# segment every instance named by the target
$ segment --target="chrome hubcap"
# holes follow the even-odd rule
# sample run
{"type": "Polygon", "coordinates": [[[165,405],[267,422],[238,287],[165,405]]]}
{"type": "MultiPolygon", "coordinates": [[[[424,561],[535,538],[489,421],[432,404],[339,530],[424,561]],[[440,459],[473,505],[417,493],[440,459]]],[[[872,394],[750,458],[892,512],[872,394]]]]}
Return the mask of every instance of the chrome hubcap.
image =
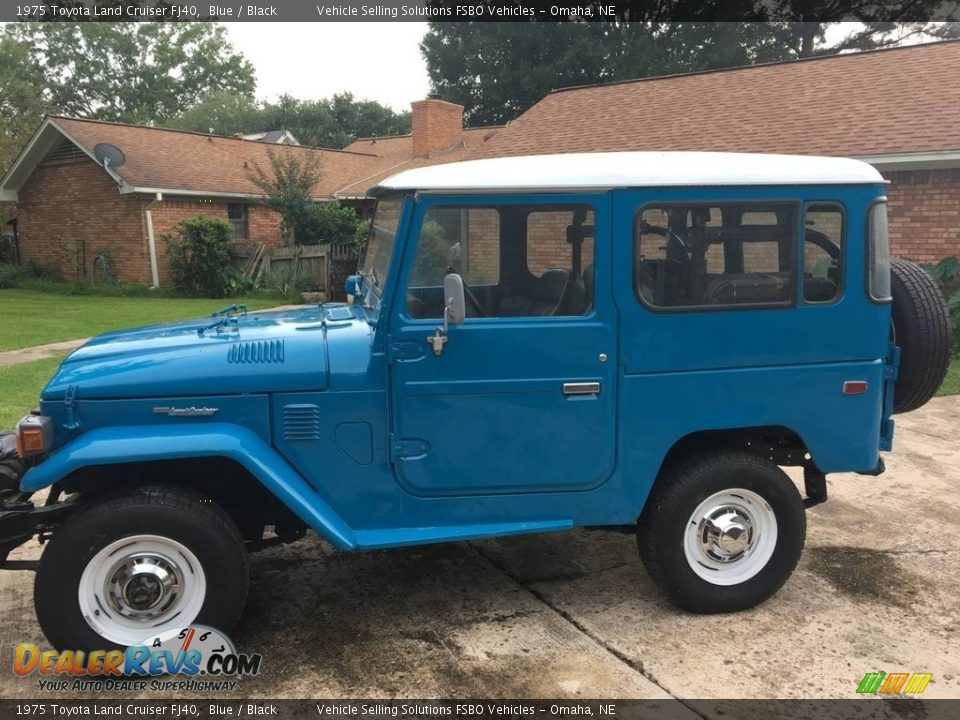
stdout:
{"type": "Polygon", "coordinates": [[[151,554],[138,554],[124,559],[115,567],[108,581],[106,596],[111,607],[124,616],[132,619],[147,620],[160,615],[177,599],[183,582],[183,578],[176,566],[165,557],[151,554]]]}
{"type": "Polygon", "coordinates": [[[755,576],[766,566],[773,554],[777,544],[778,530],[776,515],[768,502],[758,493],[743,488],[732,488],[714,494],[703,500],[694,510],[687,523],[683,538],[684,553],[691,570],[700,578],[714,585],[727,586],[740,584],[755,576]]]}
{"type": "Polygon", "coordinates": [[[750,549],[754,534],[754,525],[751,516],[744,509],[730,506],[722,506],[708,513],[699,524],[698,533],[703,552],[718,562],[732,562],[738,560],[750,549]]]}
{"type": "Polygon", "coordinates": [[[92,629],[107,640],[122,645],[134,645],[171,630],[186,627],[196,619],[204,603],[207,588],[205,573],[195,554],[182,543],[167,537],[143,534],[121,538],[104,547],[91,558],[82,573],[77,594],[81,612],[92,629]]]}

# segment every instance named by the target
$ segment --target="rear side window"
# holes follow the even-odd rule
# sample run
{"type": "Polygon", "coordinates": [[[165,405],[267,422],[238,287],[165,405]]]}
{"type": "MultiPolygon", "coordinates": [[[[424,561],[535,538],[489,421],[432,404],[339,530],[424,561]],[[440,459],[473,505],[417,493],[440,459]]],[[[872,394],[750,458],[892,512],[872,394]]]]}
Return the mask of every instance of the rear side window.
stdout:
{"type": "Polygon", "coordinates": [[[803,262],[803,298],[806,303],[822,303],[834,301],[840,296],[843,274],[843,262],[845,238],[845,217],[842,207],[835,203],[810,203],[805,208],[802,254],[803,262]]]}
{"type": "Polygon", "coordinates": [[[637,296],[645,305],[662,309],[784,306],[793,304],[795,293],[795,264],[799,207],[797,203],[750,202],[723,204],[661,204],[644,206],[637,217],[634,238],[634,282],[637,296]]]}
{"type": "Polygon", "coordinates": [[[870,209],[868,220],[868,240],[867,281],[868,291],[871,299],[878,302],[891,301],[890,256],[887,213],[887,205],[885,199],[873,204],[870,209]]]}

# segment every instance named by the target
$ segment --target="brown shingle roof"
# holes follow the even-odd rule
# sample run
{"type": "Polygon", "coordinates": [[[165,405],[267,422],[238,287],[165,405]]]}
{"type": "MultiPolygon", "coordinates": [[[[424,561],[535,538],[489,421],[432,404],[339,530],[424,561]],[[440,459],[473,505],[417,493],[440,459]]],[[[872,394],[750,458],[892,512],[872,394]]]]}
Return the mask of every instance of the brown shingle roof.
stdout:
{"type": "Polygon", "coordinates": [[[314,188],[314,197],[327,197],[346,183],[372,173],[384,163],[383,159],[371,154],[275,144],[165,129],[53,116],[52,121],[76,141],[92,152],[96,144],[104,142],[119,146],[126,156],[125,165],[111,169],[133,187],[200,192],[262,195],[262,191],[250,180],[250,173],[257,164],[269,173],[270,166],[268,151],[281,155],[310,156],[317,158],[322,177],[314,188]]]}
{"type": "Polygon", "coordinates": [[[863,156],[908,152],[960,150],[960,40],[878,51],[562,90],[553,92],[470,155],[475,158],[554,153],[629,150],[703,150],[863,156]]]}
{"type": "Polygon", "coordinates": [[[339,189],[335,194],[339,197],[355,197],[364,195],[368,189],[376,185],[382,180],[404,170],[469,159],[496,135],[503,126],[488,126],[486,127],[464,129],[462,143],[449,150],[425,157],[413,158],[413,143],[411,135],[392,136],[358,139],[346,147],[346,151],[374,153],[383,159],[383,164],[373,173],[358,179],[339,189]]]}

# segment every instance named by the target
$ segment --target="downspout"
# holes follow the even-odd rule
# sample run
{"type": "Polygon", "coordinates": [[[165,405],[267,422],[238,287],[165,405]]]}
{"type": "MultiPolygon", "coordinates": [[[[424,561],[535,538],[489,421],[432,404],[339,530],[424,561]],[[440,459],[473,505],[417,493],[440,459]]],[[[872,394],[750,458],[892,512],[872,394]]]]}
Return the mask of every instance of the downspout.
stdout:
{"type": "Polygon", "coordinates": [[[148,203],[145,208],[145,216],[152,283],[151,288],[154,289],[159,288],[159,279],[155,237],[154,232],[152,214],[152,210],[155,205],[163,200],[162,193],[158,192],[153,200],[148,203]]]}

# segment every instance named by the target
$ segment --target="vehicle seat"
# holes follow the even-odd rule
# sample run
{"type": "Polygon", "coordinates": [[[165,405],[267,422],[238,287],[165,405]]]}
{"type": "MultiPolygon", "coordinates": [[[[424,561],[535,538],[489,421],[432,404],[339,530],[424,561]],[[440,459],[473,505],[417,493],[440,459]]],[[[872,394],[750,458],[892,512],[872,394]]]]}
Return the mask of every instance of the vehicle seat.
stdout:
{"type": "MultiPolygon", "coordinates": [[[[554,268],[546,271],[538,280],[535,287],[533,300],[530,310],[530,316],[552,316],[563,313],[566,309],[564,305],[569,302],[571,287],[571,272],[563,268],[554,268]]],[[[582,284],[579,292],[582,299],[582,284]]]]}
{"type": "Polygon", "coordinates": [[[708,283],[704,296],[705,301],[712,304],[723,304],[783,302],[789,300],[789,277],[787,273],[743,273],[739,274],[728,274],[717,277],[708,283]]]}

